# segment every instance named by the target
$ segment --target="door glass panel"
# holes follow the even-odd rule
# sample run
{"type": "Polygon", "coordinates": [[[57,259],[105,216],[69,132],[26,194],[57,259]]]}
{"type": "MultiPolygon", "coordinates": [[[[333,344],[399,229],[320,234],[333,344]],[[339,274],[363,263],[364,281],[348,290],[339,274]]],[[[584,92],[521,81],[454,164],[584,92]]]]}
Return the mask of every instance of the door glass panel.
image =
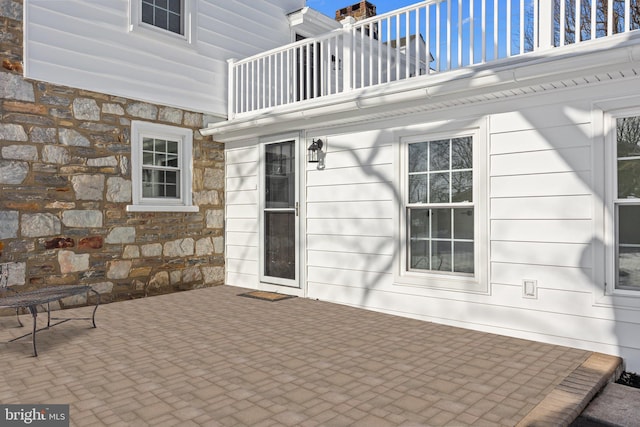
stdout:
{"type": "Polygon", "coordinates": [[[293,143],[279,143],[265,146],[266,173],[265,186],[265,196],[266,208],[294,208],[295,204],[295,156],[293,143]]]}
{"type": "Polygon", "coordinates": [[[264,276],[276,279],[273,283],[293,286],[294,284],[285,281],[296,280],[297,273],[296,263],[297,251],[296,244],[297,234],[296,201],[296,182],[295,141],[284,142],[265,145],[265,166],[264,171],[265,177],[263,238],[264,242],[264,276]]]}
{"type": "Polygon", "coordinates": [[[295,212],[265,212],[265,275],[267,276],[291,279],[295,279],[295,212]]]}

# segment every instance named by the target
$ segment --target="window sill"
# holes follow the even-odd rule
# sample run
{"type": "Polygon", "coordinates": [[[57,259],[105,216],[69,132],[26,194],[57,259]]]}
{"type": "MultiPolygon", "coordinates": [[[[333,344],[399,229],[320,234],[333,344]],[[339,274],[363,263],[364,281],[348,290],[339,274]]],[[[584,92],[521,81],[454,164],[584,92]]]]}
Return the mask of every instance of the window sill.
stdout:
{"type": "Polygon", "coordinates": [[[199,212],[200,209],[199,206],[186,206],[178,205],[174,206],[166,205],[128,205],[126,209],[127,212],[199,212]]]}

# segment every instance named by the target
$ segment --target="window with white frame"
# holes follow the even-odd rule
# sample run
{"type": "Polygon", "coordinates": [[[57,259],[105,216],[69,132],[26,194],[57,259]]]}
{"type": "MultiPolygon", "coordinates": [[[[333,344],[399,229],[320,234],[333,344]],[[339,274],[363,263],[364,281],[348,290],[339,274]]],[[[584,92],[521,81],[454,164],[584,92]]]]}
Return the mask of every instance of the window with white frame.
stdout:
{"type": "Polygon", "coordinates": [[[429,133],[430,125],[425,125],[426,133],[410,135],[403,130],[398,132],[399,142],[396,146],[401,203],[395,214],[398,256],[394,272],[394,284],[398,286],[414,286],[425,288],[425,292],[455,291],[487,293],[489,289],[489,231],[487,206],[488,198],[488,164],[486,119],[468,121],[462,120],[457,124],[467,130],[456,130],[453,126],[438,126],[438,133],[429,133]]]}
{"type": "Polygon", "coordinates": [[[615,164],[613,206],[615,237],[615,288],[622,290],[640,290],[640,148],[640,115],[630,115],[615,117],[615,164]]]}
{"type": "Polygon", "coordinates": [[[194,42],[194,36],[196,15],[194,0],[129,0],[130,6],[130,27],[131,31],[140,31],[153,36],[164,35],[177,40],[185,41],[190,44],[194,42]]]}
{"type": "Polygon", "coordinates": [[[133,121],[132,126],[131,144],[132,148],[132,187],[133,205],[128,207],[128,211],[194,211],[199,209],[192,205],[191,183],[192,179],[192,144],[193,134],[190,129],[139,121],[133,121]]]}
{"type": "Polygon", "coordinates": [[[473,181],[473,141],[471,136],[412,142],[408,144],[407,159],[406,223],[407,227],[406,270],[416,272],[445,273],[459,275],[473,275],[475,270],[474,218],[473,181]]]}
{"type": "Polygon", "coordinates": [[[174,33],[184,35],[184,23],[183,0],[142,0],[141,19],[142,22],[174,33]]]}

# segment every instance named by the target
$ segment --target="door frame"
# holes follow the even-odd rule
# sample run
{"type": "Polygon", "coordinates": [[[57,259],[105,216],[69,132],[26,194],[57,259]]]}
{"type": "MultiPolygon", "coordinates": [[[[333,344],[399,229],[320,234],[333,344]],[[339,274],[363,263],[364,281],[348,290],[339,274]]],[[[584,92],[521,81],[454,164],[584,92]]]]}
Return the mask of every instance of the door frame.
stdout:
{"type": "Polygon", "coordinates": [[[305,177],[306,170],[304,161],[306,157],[306,148],[302,147],[305,140],[302,136],[302,132],[292,132],[259,138],[258,196],[259,214],[258,249],[259,257],[258,264],[259,272],[259,278],[258,289],[263,290],[299,296],[306,296],[306,263],[304,239],[305,233],[304,220],[306,216],[304,199],[305,177]],[[295,253],[296,259],[295,280],[277,278],[265,275],[265,246],[264,242],[265,232],[265,196],[266,182],[265,178],[266,166],[265,149],[267,145],[288,141],[293,141],[295,150],[295,194],[298,208],[296,218],[296,236],[295,241],[296,249],[295,253]]]}

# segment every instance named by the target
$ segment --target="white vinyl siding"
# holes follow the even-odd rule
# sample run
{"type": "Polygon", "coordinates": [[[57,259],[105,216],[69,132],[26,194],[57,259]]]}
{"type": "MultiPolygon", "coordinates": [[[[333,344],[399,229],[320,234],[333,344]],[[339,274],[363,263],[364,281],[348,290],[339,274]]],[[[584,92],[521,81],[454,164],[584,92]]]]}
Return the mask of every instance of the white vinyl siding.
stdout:
{"type": "Polygon", "coordinates": [[[262,1],[244,0],[234,1],[232,5],[226,0],[184,0],[192,3],[198,12],[193,21],[191,48],[185,48],[185,40],[171,40],[183,37],[157,28],[150,28],[157,31],[130,31],[130,2],[135,0],[85,1],[81,0],[25,0],[25,75],[29,78],[114,95],[226,117],[227,111],[227,60],[231,58],[243,58],[290,42],[290,30],[286,13],[304,7],[304,0],[268,0],[262,1]]]}
{"type": "Polygon", "coordinates": [[[359,293],[363,286],[388,289],[392,284],[392,269],[395,258],[395,245],[393,237],[393,218],[395,196],[393,159],[394,155],[392,133],[375,131],[341,135],[335,134],[324,137],[326,157],[324,169],[318,169],[316,164],[307,164],[307,197],[306,204],[308,293],[312,297],[318,292],[359,293]]]}
{"type": "Polygon", "coordinates": [[[225,268],[226,272],[226,283],[236,286],[257,288],[259,281],[259,197],[258,184],[259,180],[258,171],[258,145],[226,148],[225,188],[226,210],[225,268]]]}

